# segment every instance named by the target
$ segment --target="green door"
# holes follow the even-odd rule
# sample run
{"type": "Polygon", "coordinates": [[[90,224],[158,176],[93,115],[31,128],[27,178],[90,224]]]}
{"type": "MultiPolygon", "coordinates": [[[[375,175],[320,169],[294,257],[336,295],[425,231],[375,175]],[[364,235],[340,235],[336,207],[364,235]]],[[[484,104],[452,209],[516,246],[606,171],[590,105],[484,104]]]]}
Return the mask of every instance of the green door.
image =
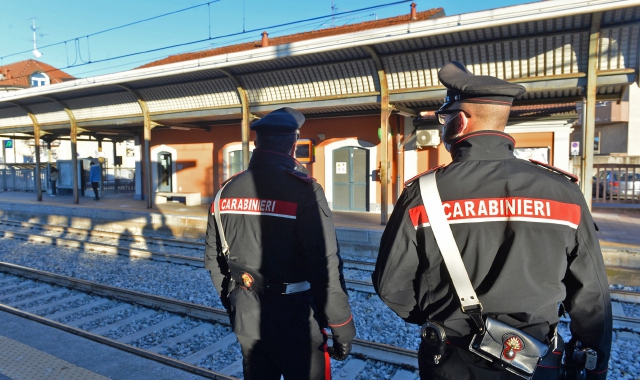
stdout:
{"type": "Polygon", "coordinates": [[[158,184],[157,191],[162,192],[172,192],[172,158],[170,153],[166,152],[162,152],[158,154],[158,184]]]}
{"type": "Polygon", "coordinates": [[[368,211],[369,209],[368,158],[368,150],[356,147],[344,147],[333,151],[333,210],[363,211],[368,211]]]}

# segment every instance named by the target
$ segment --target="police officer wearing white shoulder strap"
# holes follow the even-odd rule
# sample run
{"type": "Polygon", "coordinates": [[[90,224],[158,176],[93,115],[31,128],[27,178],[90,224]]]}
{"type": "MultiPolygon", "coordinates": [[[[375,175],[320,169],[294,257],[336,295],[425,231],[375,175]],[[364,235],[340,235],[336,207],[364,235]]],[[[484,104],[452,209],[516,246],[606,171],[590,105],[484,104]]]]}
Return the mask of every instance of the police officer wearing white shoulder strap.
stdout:
{"type": "Polygon", "coordinates": [[[570,352],[578,341],[595,352],[597,357],[586,371],[587,379],[605,379],[611,346],[612,318],[607,277],[595,227],[582,193],[576,184],[577,178],[546,163],[517,159],[514,154],[517,139],[504,132],[513,100],[526,93],[523,86],[485,75],[474,75],[462,64],[454,61],[445,65],[439,72],[440,82],[448,89],[445,103],[435,114],[442,125],[442,141],[453,159],[450,164],[434,171],[443,210],[464,265],[460,270],[447,267],[434,236],[438,229],[434,228],[421,196],[421,182],[416,179],[409,181],[397,202],[383,235],[375,270],[372,277],[374,286],[381,299],[405,321],[419,325],[431,326],[431,338],[443,337],[442,354],[431,352],[426,342],[421,345],[419,353],[420,378],[425,379],[520,379],[503,363],[524,354],[523,340],[511,335],[493,337],[500,360],[480,356],[473,337],[483,333],[483,320],[512,327],[550,348],[537,351],[547,353],[538,364],[532,379],[558,379],[562,354],[555,338],[560,313],[567,312],[571,318],[571,340],[566,344],[570,352]],[[461,285],[454,286],[456,273],[468,277],[476,296],[483,306],[472,310],[463,303],[471,300],[461,285]]]}

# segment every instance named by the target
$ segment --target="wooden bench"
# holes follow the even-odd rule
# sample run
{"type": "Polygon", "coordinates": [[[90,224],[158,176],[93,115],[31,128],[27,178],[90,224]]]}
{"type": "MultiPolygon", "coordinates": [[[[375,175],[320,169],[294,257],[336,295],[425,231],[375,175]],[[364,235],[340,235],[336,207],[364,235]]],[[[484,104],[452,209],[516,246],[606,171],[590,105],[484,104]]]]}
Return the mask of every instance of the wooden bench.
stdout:
{"type": "Polygon", "coordinates": [[[155,192],[155,204],[159,204],[166,203],[169,198],[184,198],[186,206],[193,206],[201,204],[201,193],[173,192],[155,192]]]}

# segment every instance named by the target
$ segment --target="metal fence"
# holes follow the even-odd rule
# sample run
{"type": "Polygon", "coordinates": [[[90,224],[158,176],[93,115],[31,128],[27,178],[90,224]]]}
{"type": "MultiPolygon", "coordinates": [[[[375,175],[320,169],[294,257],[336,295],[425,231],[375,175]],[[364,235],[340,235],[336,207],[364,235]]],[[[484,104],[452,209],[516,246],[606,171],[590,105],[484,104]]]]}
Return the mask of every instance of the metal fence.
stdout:
{"type": "MultiPolygon", "coordinates": [[[[103,168],[102,173],[102,190],[103,194],[133,193],[135,190],[135,168],[123,168],[117,167],[115,168],[103,168]]],[[[90,182],[87,188],[91,188],[90,182]]]]}
{"type": "MultiPolygon", "coordinates": [[[[102,173],[102,194],[108,194],[133,193],[135,190],[135,168],[128,168],[103,168],[102,173]]],[[[0,166],[0,191],[18,191],[35,192],[36,188],[35,175],[35,170],[32,168],[23,169],[12,167],[8,165],[5,167],[0,166]]],[[[43,168],[40,172],[41,188],[44,191],[51,188],[48,178],[47,168],[43,168]]],[[[88,174],[84,188],[91,190],[91,184],[88,180],[88,174]]]]}
{"type": "Polygon", "coordinates": [[[640,165],[630,164],[594,164],[594,175],[592,178],[592,192],[593,202],[602,203],[640,203],[640,165]]]}
{"type": "MultiPolygon", "coordinates": [[[[0,169],[0,188],[4,191],[28,191],[35,192],[36,188],[35,175],[35,171],[31,169],[1,168],[0,169]]],[[[47,181],[45,172],[41,171],[40,176],[42,189],[46,189],[47,181]]]]}

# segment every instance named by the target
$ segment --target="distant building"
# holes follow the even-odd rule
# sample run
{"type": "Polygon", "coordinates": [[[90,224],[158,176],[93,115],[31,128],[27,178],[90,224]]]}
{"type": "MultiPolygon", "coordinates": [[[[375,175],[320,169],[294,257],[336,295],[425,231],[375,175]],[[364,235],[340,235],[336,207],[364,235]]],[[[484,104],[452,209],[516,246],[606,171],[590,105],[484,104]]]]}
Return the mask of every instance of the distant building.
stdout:
{"type": "Polygon", "coordinates": [[[38,87],[47,85],[76,79],[76,78],[52,66],[42,62],[31,59],[0,66],[0,91],[12,91],[32,87],[38,87]]]}

